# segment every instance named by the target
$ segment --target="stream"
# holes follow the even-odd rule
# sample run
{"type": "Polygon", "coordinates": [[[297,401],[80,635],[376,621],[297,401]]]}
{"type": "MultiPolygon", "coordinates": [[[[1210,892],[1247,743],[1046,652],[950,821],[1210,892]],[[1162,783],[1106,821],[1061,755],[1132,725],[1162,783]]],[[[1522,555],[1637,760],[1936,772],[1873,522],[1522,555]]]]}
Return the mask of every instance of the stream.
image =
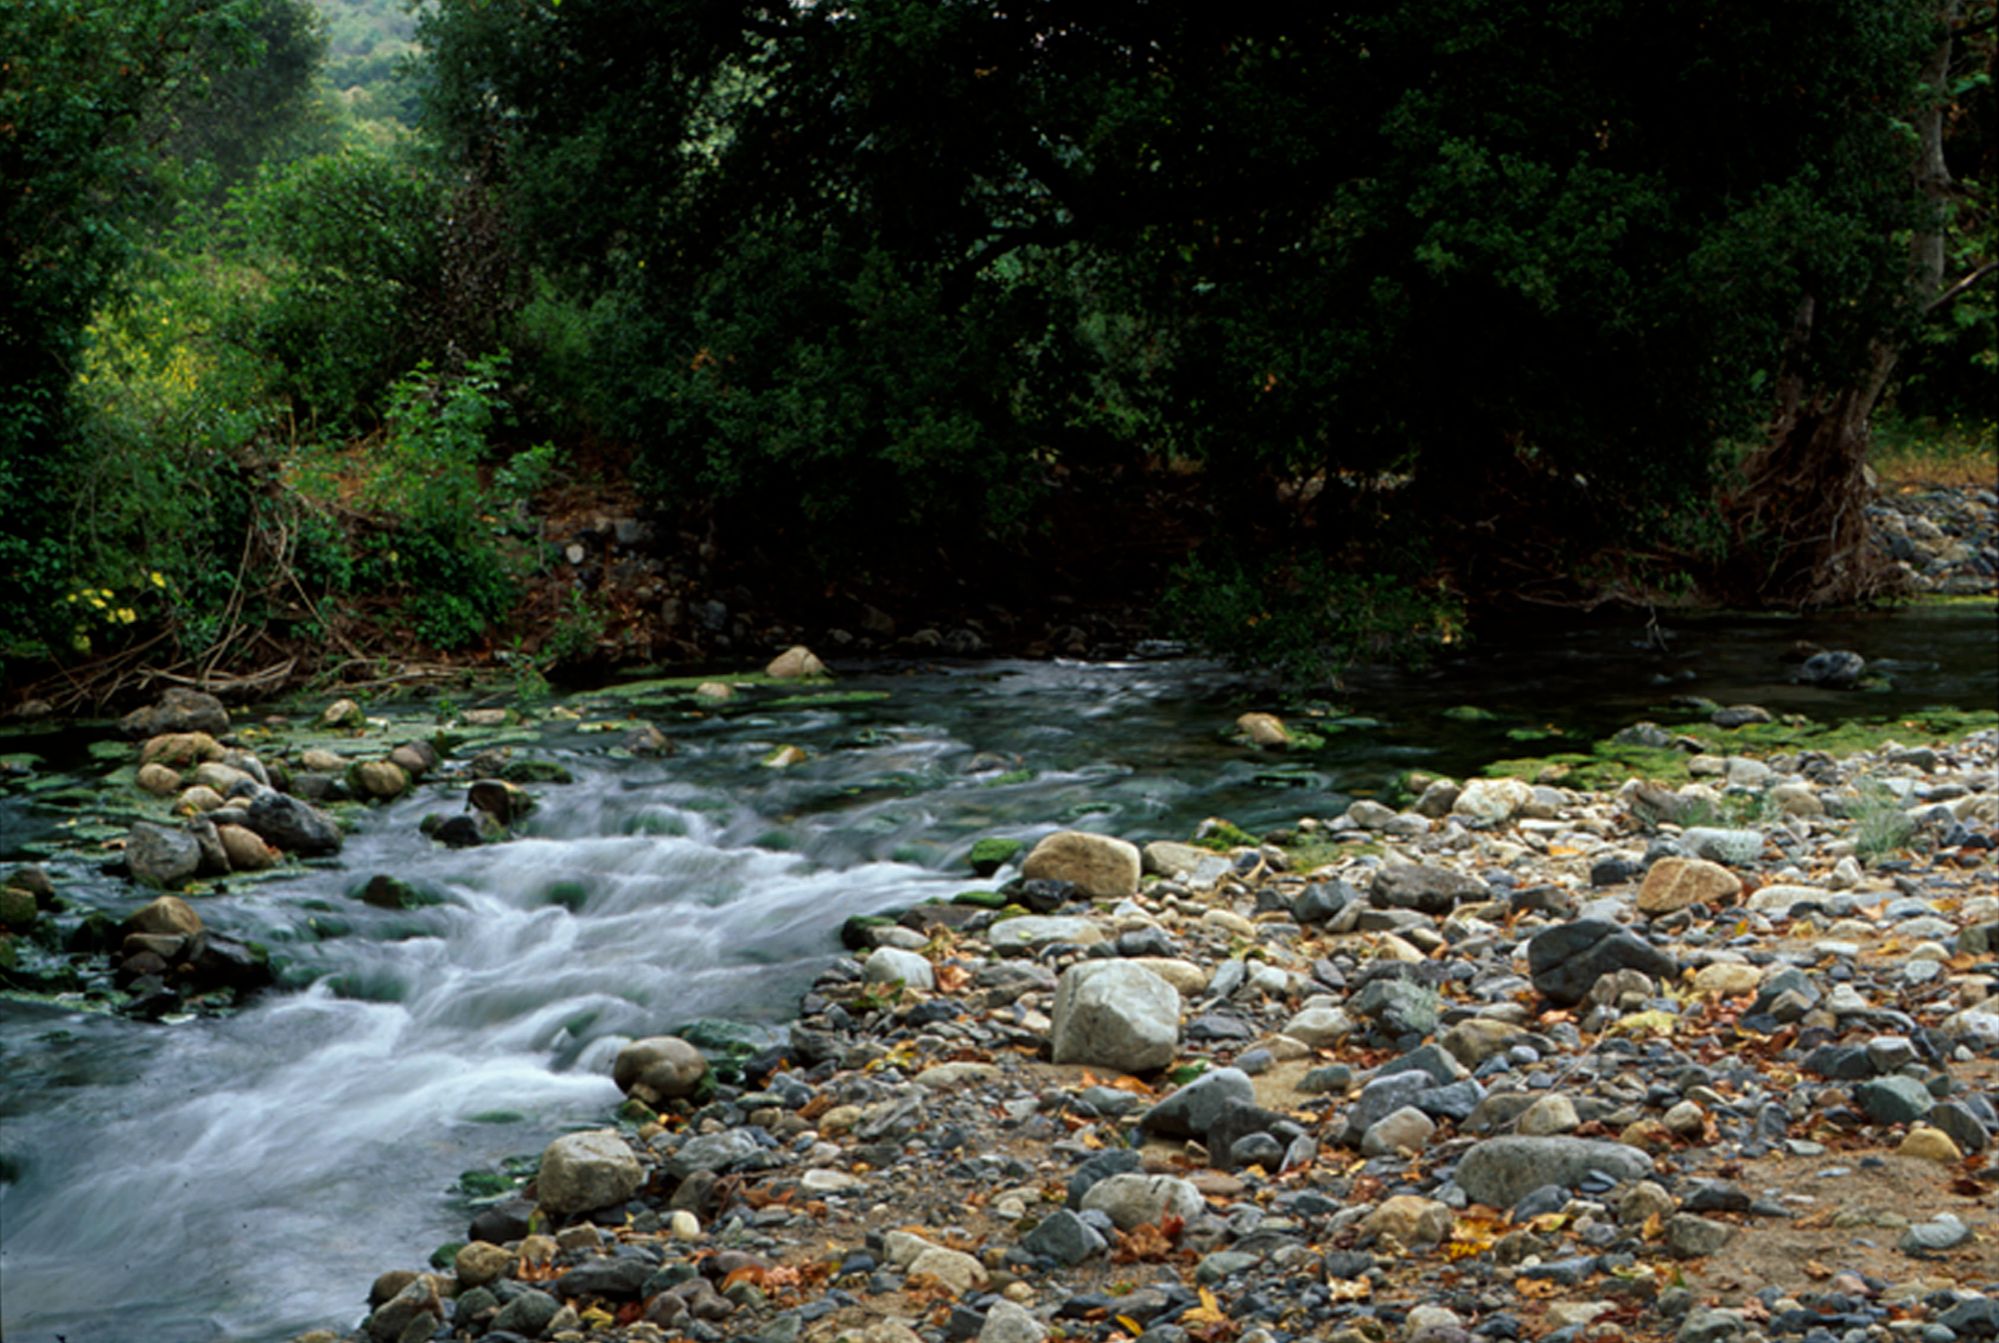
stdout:
{"type": "MultiPolygon", "coordinates": [[[[23,997],[0,997],[0,1328],[13,1343],[258,1343],[359,1320],[371,1278],[463,1236],[469,1209],[458,1176],[538,1151],[554,1133],[599,1123],[620,1098],[607,1073],[621,1042],[706,1017],[775,1028],[837,949],[840,921],[981,885],[965,867],[972,841],[993,835],[1030,839],[1067,825],[1138,838],[1184,838],[1203,817],[1222,814],[1251,831],[1339,810],[1411,767],[1461,774],[1495,758],[1578,748],[1689,693],[1832,720],[1937,706],[1999,707],[1999,646],[1992,605],[1969,604],[1827,623],[1706,617],[1663,632],[1632,623],[1517,629],[1429,672],[1356,674],[1322,749],[1274,757],[1227,740],[1236,713],[1283,704],[1214,665],[1190,660],[847,668],[826,694],[756,689],[731,711],[689,718],[613,688],[574,700],[583,720],[541,723],[532,753],[567,766],[575,782],[534,788],[542,803],[517,840],[481,849],[446,851],[418,833],[422,816],[460,805],[437,787],[367,813],[338,859],[196,901],[207,925],[266,945],[285,963],[284,986],[234,1015],[149,1024],[23,997]],[[1801,638],[1893,661],[1894,691],[1844,694],[1788,684],[1787,649],[1801,638]],[[649,715],[677,744],[666,759],[611,754],[619,734],[584,729],[634,712],[649,715]],[[443,898],[428,908],[389,912],[348,896],[373,873],[390,873],[443,898]],[[779,745],[803,747],[806,763],[778,770],[761,763],[779,745]],[[1570,743],[1522,740],[1522,730],[1562,732],[1570,743]],[[1444,713],[1470,704],[1491,717],[1444,713]]],[[[66,899],[122,916],[144,898],[73,850],[42,855],[56,821],[14,796],[0,796],[0,862],[41,857],[66,899]]],[[[33,751],[83,774],[108,770],[78,748],[109,729],[88,724],[0,738],[0,751],[33,751]]],[[[434,730],[433,707],[384,705],[391,742],[434,730]]]]}

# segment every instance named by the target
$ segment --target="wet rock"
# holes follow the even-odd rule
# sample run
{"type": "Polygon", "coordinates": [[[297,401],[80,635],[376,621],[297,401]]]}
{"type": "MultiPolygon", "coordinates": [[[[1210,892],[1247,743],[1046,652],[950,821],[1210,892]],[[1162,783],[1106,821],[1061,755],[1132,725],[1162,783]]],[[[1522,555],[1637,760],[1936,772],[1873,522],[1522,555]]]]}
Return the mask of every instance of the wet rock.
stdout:
{"type": "Polygon", "coordinates": [[[358,797],[379,801],[393,800],[408,791],[411,782],[409,774],[399,765],[387,759],[356,762],[348,771],[349,785],[358,797]]]}
{"type": "Polygon", "coordinates": [[[154,705],[131,712],[120,721],[120,731],[129,738],[147,738],[167,734],[186,734],[197,733],[219,736],[229,731],[229,714],[218,698],[210,694],[176,686],[166,691],[154,705]]]}
{"type": "Polygon", "coordinates": [[[1487,1139],[1472,1147],[1460,1160],[1453,1178],[1472,1201],[1500,1208],[1509,1208],[1532,1190],[1548,1185],[1572,1187],[1592,1172],[1600,1172],[1619,1182],[1642,1179],[1652,1174],[1653,1162],[1644,1152],[1621,1143],[1561,1136],[1539,1137],[1511,1136],[1487,1139]]]}
{"type": "Polygon", "coordinates": [[[544,1150],[536,1183],[536,1195],[542,1207],[554,1215],[561,1216],[613,1206],[627,1201],[643,1182],[643,1170],[621,1136],[615,1130],[598,1130],[565,1135],[554,1140],[544,1150]]]}
{"type": "Polygon", "coordinates": [[[268,869],[281,861],[282,855],[247,827],[230,824],[222,824],[215,827],[218,838],[227,858],[229,869],[238,872],[250,872],[268,869]]]}
{"type": "Polygon", "coordinates": [[[129,830],[125,844],[125,858],[133,879],[142,884],[155,887],[175,887],[196,874],[202,863],[202,848],[194,836],[183,830],[171,829],[146,822],[138,822],[129,830]]]}
{"type": "Polygon", "coordinates": [[[196,911],[185,900],[171,896],[160,896],[134,913],[126,922],[126,926],[140,934],[169,936],[177,938],[190,937],[203,931],[203,923],[196,911]]]}
{"type": "Polygon", "coordinates": [[[356,729],[366,728],[366,716],[360,705],[351,698],[340,698],[329,704],[321,713],[318,720],[319,727],[329,730],[356,729]]]}
{"type": "Polygon", "coordinates": [[[1858,685],[1866,672],[1866,661],[1860,654],[1847,650],[1831,650],[1814,654],[1798,668],[1797,679],[1804,684],[1839,690],[1851,689],[1858,685]]]}
{"type": "Polygon", "coordinates": [[[1235,722],[1236,731],[1250,744],[1260,747],[1284,747],[1290,744],[1291,736],[1282,720],[1272,714],[1261,712],[1248,712],[1239,716],[1235,722]]]}
{"type": "Polygon", "coordinates": [[[458,1249],[454,1261],[454,1272],[462,1289],[478,1287],[494,1281],[505,1275],[514,1262],[514,1254],[498,1244],[475,1240],[458,1249]]]}
{"type": "Polygon", "coordinates": [[[1678,965],[1670,955],[1617,925],[1595,919],[1581,919],[1544,930],[1528,942],[1528,958],[1534,987],[1560,1006],[1582,1002],[1600,976],[1629,968],[1665,981],[1677,978],[1678,965]]]}
{"type": "Polygon", "coordinates": [[[468,788],[467,803],[469,808],[490,817],[501,826],[512,825],[529,814],[534,808],[533,796],[523,789],[507,781],[498,779],[479,779],[468,788]]]}
{"type": "Polygon", "coordinates": [[[220,760],[225,753],[223,747],[209,734],[201,732],[188,733],[168,733],[149,738],[141,748],[141,765],[154,763],[177,768],[191,766],[200,762],[220,760]]]}
{"type": "Polygon", "coordinates": [[[802,645],[794,645],[771,660],[765,668],[766,675],[779,680],[813,679],[831,676],[828,668],[810,649],[802,645]]]}
{"type": "Polygon", "coordinates": [[[1059,980],[1052,1011],[1051,1049],[1054,1063],[1089,1063],[1134,1073],[1160,1068],[1171,1061],[1179,1043],[1179,994],[1165,980],[1132,962],[1095,961],[1070,967],[1059,980]]]}
{"type": "Polygon", "coordinates": [[[137,786],[143,791],[159,797],[172,796],[181,786],[181,775],[178,771],[163,764],[147,763],[139,767],[136,778],[137,786]]]}
{"type": "Polygon", "coordinates": [[[1141,855],[1135,845],[1119,839],[1077,831],[1059,831],[1038,842],[1023,864],[1023,876],[1030,880],[1043,879],[1069,882],[1091,899],[1119,899],[1136,893],[1141,873],[1141,855]]]}
{"type": "Polygon", "coordinates": [[[666,1101],[693,1095],[710,1068],[706,1058],[695,1046],[677,1036],[655,1036],[632,1041],[620,1049],[613,1067],[613,1080],[622,1091],[654,1107],[666,1101]]]}
{"type": "Polygon", "coordinates": [[[341,849],[344,838],[339,826],[324,813],[297,798],[273,791],[265,791],[252,799],[245,813],[245,826],[281,851],[309,856],[331,855],[341,849]]]}
{"type": "Polygon", "coordinates": [[[863,965],[863,980],[872,983],[900,983],[912,988],[925,991],[935,989],[934,969],[925,957],[913,951],[884,946],[874,949],[863,965]]]}

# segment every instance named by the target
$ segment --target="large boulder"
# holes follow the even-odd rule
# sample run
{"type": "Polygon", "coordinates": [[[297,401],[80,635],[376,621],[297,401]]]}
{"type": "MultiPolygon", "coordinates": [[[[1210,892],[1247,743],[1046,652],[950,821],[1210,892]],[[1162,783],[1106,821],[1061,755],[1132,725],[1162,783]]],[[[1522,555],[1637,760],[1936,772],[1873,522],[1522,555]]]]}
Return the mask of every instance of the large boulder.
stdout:
{"type": "Polygon", "coordinates": [[[387,801],[399,797],[410,788],[411,780],[410,773],[392,760],[368,760],[354,763],[348,770],[348,785],[362,798],[387,801]]]}
{"type": "Polygon", "coordinates": [[[644,1171],[622,1137],[614,1130],[595,1130],[564,1135],[551,1142],[543,1152],[536,1184],[539,1206],[558,1217],[618,1205],[629,1199],[643,1185],[644,1171]]]}
{"type": "Polygon", "coordinates": [[[229,717],[226,708],[212,695],[176,686],[166,691],[156,704],[132,712],[121,719],[120,730],[129,738],[148,738],[162,734],[201,733],[219,735],[228,731],[229,717]]]}
{"type": "Polygon", "coordinates": [[[1546,929],[1528,941],[1528,959],[1533,986],[1559,1006],[1582,1002],[1600,976],[1623,969],[1634,969],[1658,979],[1670,981],[1678,976],[1678,964],[1669,954],[1615,924],[1599,919],[1580,919],[1546,929]]]}
{"type": "Polygon", "coordinates": [[[160,896],[134,913],[125,923],[134,933],[185,938],[202,932],[203,924],[198,914],[186,901],[174,896],[160,896]]]}
{"type": "Polygon", "coordinates": [[[332,819],[306,802],[286,794],[267,791],[256,796],[247,807],[245,822],[248,828],[281,851],[309,856],[327,855],[339,852],[343,842],[342,831],[332,819]]]}
{"type": "Polygon", "coordinates": [[[219,742],[206,732],[166,733],[148,738],[141,747],[141,764],[156,763],[177,768],[205,761],[220,760],[226,752],[219,742]]]}
{"type": "Polygon", "coordinates": [[[1116,838],[1076,831],[1059,831],[1044,838],[1034,848],[1023,865],[1023,876],[1030,880],[1046,879],[1070,882],[1090,899],[1122,898],[1137,893],[1141,871],[1141,855],[1136,846],[1116,838]]]}
{"type": "Polygon", "coordinates": [[[281,860],[281,854],[255,833],[245,827],[232,824],[222,824],[215,827],[218,837],[227,857],[230,870],[238,872],[260,871],[273,866],[281,860]]]}
{"type": "Polygon", "coordinates": [[[194,836],[184,831],[139,821],[132,826],[125,843],[125,858],[132,878],[143,884],[158,887],[174,887],[195,875],[202,863],[202,848],[194,836]]]}
{"type": "Polygon", "coordinates": [[[1653,1162],[1645,1152],[1622,1143],[1562,1136],[1508,1136],[1489,1139],[1473,1146],[1460,1160],[1453,1178],[1473,1202],[1505,1210],[1534,1190],[1549,1185],[1570,1188],[1592,1172],[1599,1172],[1619,1182],[1648,1178],[1653,1172],[1653,1162]]]}
{"type": "Polygon", "coordinates": [[[1165,980],[1151,971],[1126,961],[1087,961],[1070,967],[1059,980],[1053,1005],[1051,1041],[1054,1062],[1088,1064],[1130,1072],[1148,1071],[1169,1064],[1178,1047],[1180,1000],[1178,992],[1165,980]]]}
{"type": "Polygon", "coordinates": [[[693,1045],[677,1036],[654,1036],[630,1042],[621,1049],[614,1064],[613,1079],[622,1091],[656,1107],[663,1100],[687,1097],[696,1090],[708,1070],[707,1058],[693,1045]]]}

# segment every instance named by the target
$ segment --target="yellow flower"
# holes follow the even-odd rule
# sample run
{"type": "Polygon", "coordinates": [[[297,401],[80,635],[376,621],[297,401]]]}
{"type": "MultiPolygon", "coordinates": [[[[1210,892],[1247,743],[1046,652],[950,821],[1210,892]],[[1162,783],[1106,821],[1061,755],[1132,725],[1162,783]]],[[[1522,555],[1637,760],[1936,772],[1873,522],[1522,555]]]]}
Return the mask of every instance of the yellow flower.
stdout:
{"type": "Polygon", "coordinates": [[[152,583],[156,588],[163,589],[167,586],[166,581],[163,576],[159,571],[155,570],[150,572],[149,577],[152,583]]]}
{"type": "Polygon", "coordinates": [[[89,599],[92,605],[101,610],[107,607],[106,601],[93,593],[89,599]]]}
{"type": "Polygon", "coordinates": [[[120,608],[116,614],[119,621],[124,624],[133,624],[136,620],[136,612],[131,608],[120,608]]]}

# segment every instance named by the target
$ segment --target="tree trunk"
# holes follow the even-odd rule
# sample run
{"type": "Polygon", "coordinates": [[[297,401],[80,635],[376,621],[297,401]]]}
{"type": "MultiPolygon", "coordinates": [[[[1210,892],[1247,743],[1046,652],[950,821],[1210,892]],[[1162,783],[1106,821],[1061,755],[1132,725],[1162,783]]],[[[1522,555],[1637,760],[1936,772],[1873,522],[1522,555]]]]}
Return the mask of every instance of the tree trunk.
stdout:
{"type": "MultiPolygon", "coordinates": [[[[1742,464],[1742,485],[1722,503],[1732,534],[1731,561],[1723,586],[1729,599],[1760,606],[1822,607],[1853,604],[1896,592],[1904,586],[1904,576],[1873,547],[1866,509],[1874,488],[1867,466],[1872,417],[1902,352],[1898,341],[1885,335],[1871,342],[1866,367],[1845,387],[1807,390],[1796,370],[1811,336],[1815,302],[1806,295],[1789,338],[1767,441],[1742,464]]],[[[1932,207],[1930,217],[1910,241],[1910,299],[1918,310],[1931,306],[1942,290],[1945,263],[1944,204],[1952,183],[1943,152],[1943,114],[1948,95],[1952,34],[1960,0],[1943,0],[1938,7],[1939,36],[1923,71],[1924,102],[1914,118],[1919,138],[1914,183],[1932,207]]]]}

